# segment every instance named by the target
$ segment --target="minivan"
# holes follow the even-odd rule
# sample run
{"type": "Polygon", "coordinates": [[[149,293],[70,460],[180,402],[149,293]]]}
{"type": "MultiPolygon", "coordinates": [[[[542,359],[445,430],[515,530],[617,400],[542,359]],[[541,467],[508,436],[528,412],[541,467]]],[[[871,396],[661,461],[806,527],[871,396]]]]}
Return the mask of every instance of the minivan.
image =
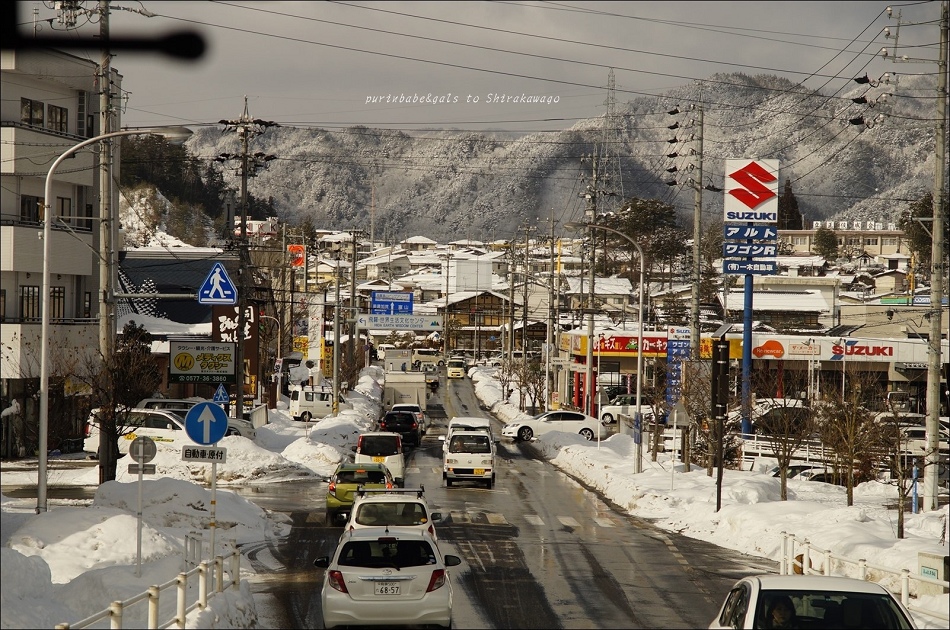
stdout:
{"type": "MultiPolygon", "coordinates": [[[[332,393],[332,388],[325,385],[318,386],[305,386],[292,389],[290,393],[289,413],[297,420],[308,422],[314,418],[321,419],[333,414],[332,393]]],[[[339,396],[338,410],[351,409],[352,405],[346,402],[341,394],[339,396]]]]}
{"type": "Polygon", "coordinates": [[[449,359],[447,366],[447,378],[453,379],[458,378],[465,378],[466,363],[465,359],[453,357],[449,359]]]}
{"type": "Polygon", "coordinates": [[[455,430],[446,440],[447,447],[444,453],[443,478],[447,487],[451,487],[454,482],[463,481],[473,481],[485,484],[488,489],[493,488],[495,477],[495,465],[496,451],[495,440],[483,430],[455,430]]]}
{"type": "Polygon", "coordinates": [[[357,443],[353,448],[354,452],[354,463],[383,463],[389,469],[399,487],[404,487],[405,465],[403,452],[402,437],[397,433],[377,431],[364,433],[359,436],[357,443]]]}
{"type": "Polygon", "coordinates": [[[445,363],[442,353],[438,350],[433,348],[414,348],[411,354],[411,363],[412,367],[417,369],[421,367],[423,363],[429,363],[444,367],[445,363]]]}

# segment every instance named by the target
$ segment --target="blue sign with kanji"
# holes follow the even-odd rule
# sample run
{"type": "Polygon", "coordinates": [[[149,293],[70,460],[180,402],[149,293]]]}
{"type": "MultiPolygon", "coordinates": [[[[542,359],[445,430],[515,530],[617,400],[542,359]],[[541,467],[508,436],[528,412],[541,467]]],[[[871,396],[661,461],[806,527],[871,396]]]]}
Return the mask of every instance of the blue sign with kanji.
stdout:
{"type": "Polygon", "coordinates": [[[373,291],[371,295],[370,313],[378,315],[388,315],[409,314],[413,314],[413,292],[407,292],[379,291],[373,291]]]}
{"type": "Polygon", "coordinates": [[[777,241],[778,234],[776,226],[764,225],[746,225],[726,224],[724,227],[724,237],[726,241],[739,240],[777,241]]]}

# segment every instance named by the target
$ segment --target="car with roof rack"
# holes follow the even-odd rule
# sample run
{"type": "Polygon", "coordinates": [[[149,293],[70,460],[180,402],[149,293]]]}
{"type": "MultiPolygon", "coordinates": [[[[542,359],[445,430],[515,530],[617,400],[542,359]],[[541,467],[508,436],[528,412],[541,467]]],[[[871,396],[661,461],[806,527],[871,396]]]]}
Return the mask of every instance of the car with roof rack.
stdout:
{"type": "Polygon", "coordinates": [[[353,463],[345,462],[338,465],[328,482],[326,502],[326,524],[331,525],[343,515],[349,516],[358,492],[370,488],[392,488],[396,485],[395,480],[388,468],[383,463],[353,463]]]}
{"type": "Polygon", "coordinates": [[[349,516],[344,526],[345,530],[374,527],[403,528],[424,530],[438,540],[435,524],[442,520],[442,513],[432,510],[425,497],[423,485],[416,488],[362,488],[357,490],[349,516]]]}

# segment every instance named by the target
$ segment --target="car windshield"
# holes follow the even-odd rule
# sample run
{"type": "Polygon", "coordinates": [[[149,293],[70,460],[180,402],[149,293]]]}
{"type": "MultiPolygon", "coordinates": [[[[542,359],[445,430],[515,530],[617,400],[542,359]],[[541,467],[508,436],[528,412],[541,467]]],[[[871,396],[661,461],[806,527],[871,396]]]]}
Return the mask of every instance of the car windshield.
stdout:
{"type": "Polygon", "coordinates": [[[354,520],[357,524],[365,526],[414,526],[423,525],[428,522],[428,516],[424,505],[417,502],[397,502],[375,503],[370,502],[359,506],[354,520]]]}
{"type": "Polygon", "coordinates": [[[338,562],[339,566],[352,567],[379,568],[388,567],[397,569],[436,564],[437,558],[430,544],[424,540],[400,540],[385,538],[377,540],[369,540],[349,541],[344,544],[339,556],[338,562]]]}
{"type": "Polygon", "coordinates": [[[369,456],[387,456],[397,454],[397,441],[394,436],[378,435],[380,436],[363,436],[360,440],[360,453],[369,456]]]}
{"type": "Polygon", "coordinates": [[[452,453],[491,453],[491,444],[487,435],[454,435],[451,439],[449,450],[452,453]]]}
{"type": "Polygon", "coordinates": [[[758,600],[754,624],[754,628],[774,628],[773,610],[790,601],[795,612],[791,613],[793,621],[784,627],[803,627],[810,626],[834,628],[878,628],[907,629],[912,627],[891,596],[884,594],[769,590],[762,592],[758,600]]]}
{"type": "Polygon", "coordinates": [[[387,480],[384,472],[380,470],[361,470],[346,470],[340,471],[337,475],[337,484],[386,484],[387,480]]]}

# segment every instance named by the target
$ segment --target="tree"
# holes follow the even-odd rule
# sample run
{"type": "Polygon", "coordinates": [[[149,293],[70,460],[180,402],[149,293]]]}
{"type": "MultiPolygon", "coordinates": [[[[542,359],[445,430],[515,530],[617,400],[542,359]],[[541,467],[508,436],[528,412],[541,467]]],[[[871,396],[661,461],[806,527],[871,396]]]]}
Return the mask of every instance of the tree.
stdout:
{"type": "MultiPolygon", "coordinates": [[[[603,224],[625,234],[639,244],[644,254],[645,284],[650,285],[656,268],[661,271],[686,252],[686,232],[680,228],[674,206],[658,201],[632,198],[625,202],[618,212],[603,219],[603,224]]],[[[633,261],[636,256],[636,249],[626,239],[610,233],[606,241],[612,246],[629,252],[628,260],[633,261]]],[[[631,265],[629,269],[631,275],[639,265],[631,265]]]]}
{"type": "MultiPolygon", "coordinates": [[[[764,436],[765,443],[776,459],[780,471],[781,501],[787,501],[787,473],[793,458],[815,431],[812,409],[800,405],[794,399],[777,399],[778,405],[770,409],[755,420],[756,432],[764,436]]],[[[768,374],[762,373],[766,379],[768,374]]]]}
{"type": "Polygon", "coordinates": [[[831,229],[821,226],[816,230],[812,248],[814,253],[821,256],[827,260],[835,260],[838,256],[838,239],[836,233],[831,229]]]}
{"type": "Polygon", "coordinates": [[[520,395],[520,409],[525,412],[529,406],[531,415],[537,414],[538,399],[543,395],[545,386],[545,373],[539,360],[515,360],[513,367],[513,377],[518,384],[520,395]]]}
{"type": "Polygon", "coordinates": [[[799,210],[798,203],[792,191],[791,180],[786,179],[783,193],[780,197],[778,203],[778,213],[777,226],[779,230],[799,230],[803,229],[803,218],[799,210]]]}
{"type": "Polygon", "coordinates": [[[145,328],[130,321],[124,328],[110,358],[98,353],[87,360],[78,378],[90,389],[97,408],[90,421],[98,428],[100,438],[99,457],[99,482],[103,483],[116,478],[119,439],[133,429],[129,424],[130,412],[140,400],[152,396],[163,380],[158,363],[151,353],[151,336],[145,328]]]}
{"type": "Polygon", "coordinates": [[[918,269],[929,270],[931,266],[932,239],[929,227],[925,228],[918,219],[933,218],[933,198],[931,193],[928,193],[912,204],[902,212],[898,220],[898,226],[903,232],[909,250],[916,261],[918,269]]]}

